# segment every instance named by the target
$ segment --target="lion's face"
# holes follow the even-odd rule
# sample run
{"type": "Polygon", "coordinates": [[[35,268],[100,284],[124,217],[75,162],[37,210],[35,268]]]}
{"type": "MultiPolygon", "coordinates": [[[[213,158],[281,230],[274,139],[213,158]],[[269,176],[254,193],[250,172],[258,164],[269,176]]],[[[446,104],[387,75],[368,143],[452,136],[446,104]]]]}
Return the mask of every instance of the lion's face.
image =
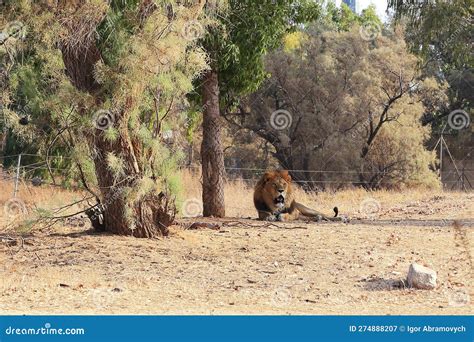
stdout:
{"type": "Polygon", "coordinates": [[[266,204],[276,209],[280,209],[290,205],[291,185],[290,186],[291,178],[287,172],[281,171],[282,172],[273,173],[265,176],[267,177],[265,183],[264,187],[264,191],[266,195],[267,202],[272,202],[266,204]]]}

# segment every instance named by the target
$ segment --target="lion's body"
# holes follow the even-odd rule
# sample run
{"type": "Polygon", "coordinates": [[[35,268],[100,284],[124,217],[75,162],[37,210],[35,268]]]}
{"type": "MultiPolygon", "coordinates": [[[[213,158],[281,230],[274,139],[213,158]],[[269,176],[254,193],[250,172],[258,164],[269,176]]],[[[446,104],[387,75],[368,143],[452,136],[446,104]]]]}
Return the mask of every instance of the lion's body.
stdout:
{"type": "Polygon", "coordinates": [[[258,212],[259,219],[271,221],[288,221],[295,220],[303,216],[313,218],[317,220],[342,221],[342,217],[337,217],[338,209],[334,208],[336,217],[329,217],[317,211],[307,207],[296,201],[291,182],[291,178],[287,171],[270,171],[265,173],[256,185],[254,191],[254,205],[258,212]]]}

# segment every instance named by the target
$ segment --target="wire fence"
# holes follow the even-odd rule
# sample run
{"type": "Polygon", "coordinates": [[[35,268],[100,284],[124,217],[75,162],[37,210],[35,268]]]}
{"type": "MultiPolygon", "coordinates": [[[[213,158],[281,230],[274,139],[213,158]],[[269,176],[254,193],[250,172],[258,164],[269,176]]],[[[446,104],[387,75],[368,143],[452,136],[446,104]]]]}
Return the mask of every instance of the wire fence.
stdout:
{"type": "MultiPolygon", "coordinates": [[[[22,184],[30,194],[34,194],[31,187],[41,185],[54,186],[61,189],[72,190],[80,190],[74,195],[75,203],[65,205],[60,200],[52,204],[49,202],[50,194],[48,196],[46,207],[52,206],[52,212],[56,215],[63,215],[54,218],[68,219],[68,218],[85,212],[88,210],[77,206],[77,211],[73,214],[64,215],[68,210],[72,210],[72,206],[84,202],[90,208],[96,206],[93,195],[86,193],[84,188],[80,186],[74,187],[68,187],[50,182],[42,181],[35,184],[33,174],[36,170],[48,169],[45,161],[35,161],[28,164],[22,164],[21,154],[4,156],[6,158],[17,158],[18,162],[12,174],[1,172],[0,174],[4,180],[13,182],[12,187],[13,198],[24,205],[22,210],[27,211],[26,207],[22,198],[15,198],[19,192],[19,184],[22,184]],[[78,196],[83,198],[77,200],[78,196]],[[93,201],[92,205],[89,200],[93,201]]],[[[372,210],[375,210],[375,214],[379,213],[381,207],[380,202],[372,198],[368,198],[371,202],[365,203],[366,199],[359,204],[359,211],[363,214],[370,218],[373,216],[372,210]]],[[[236,213],[237,217],[246,218],[250,218],[249,213],[253,210],[253,206],[250,201],[247,205],[238,206],[226,203],[226,208],[232,209],[236,213]]],[[[336,175],[348,174],[353,175],[356,171],[320,170],[288,170],[295,172],[306,172],[311,174],[330,173],[336,175]]],[[[347,181],[332,181],[324,180],[300,181],[296,180],[295,182],[301,184],[308,183],[325,184],[348,183],[354,185],[360,184],[363,182],[347,181]]],[[[247,168],[229,167],[225,170],[232,171],[251,171],[260,174],[267,170],[263,168],[247,168]]],[[[256,178],[234,177],[230,181],[241,181],[246,183],[251,188],[255,184],[256,178]]],[[[195,166],[181,168],[182,170],[194,173],[194,177],[200,177],[200,165],[193,165],[195,166]]],[[[27,204],[37,209],[45,208],[38,201],[31,200],[27,204]]],[[[61,171],[70,171],[70,168],[64,168],[58,167],[54,170],[61,171]]],[[[39,158],[46,158],[42,155],[28,154],[28,156],[33,156],[39,158]]],[[[198,199],[200,209],[200,215],[202,215],[202,202],[198,199]]],[[[71,198],[69,193],[64,193],[61,195],[68,196],[71,198]]],[[[185,212],[185,201],[182,211],[185,212]]],[[[51,158],[64,158],[60,156],[51,158]]],[[[196,217],[194,216],[183,216],[186,217],[196,217]]]]}
{"type": "MultiPolygon", "coordinates": [[[[20,180],[26,182],[31,181],[32,175],[37,171],[55,171],[60,174],[62,172],[71,171],[71,168],[49,166],[45,155],[22,153],[10,155],[1,156],[0,160],[17,158],[18,162],[15,168],[15,172],[2,172],[2,179],[6,181],[14,180],[16,185],[20,180]],[[23,156],[39,158],[43,158],[44,160],[28,164],[22,164],[21,157],[23,156]]],[[[288,169],[289,172],[298,174],[321,175],[330,175],[333,177],[340,175],[339,179],[307,179],[303,180],[295,178],[292,182],[302,185],[307,184],[334,185],[338,184],[349,185],[363,185],[367,182],[355,179],[347,179],[347,176],[371,175],[374,176],[387,176],[387,172],[348,170],[314,170],[288,169]]],[[[269,169],[250,167],[225,167],[226,172],[244,171],[253,173],[255,177],[251,178],[230,174],[228,179],[231,181],[240,181],[248,183],[254,183],[258,177],[269,169]]],[[[451,170],[442,174],[445,179],[442,184],[451,185],[458,184],[461,180],[450,177],[456,175],[456,170],[451,170]]],[[[192,172],[198,175],[201,169],[200,165],[183,166],[181,170],[192,172]]],[[[50,159],[66,159],[71,160],[74,158],[61,156],[49,156],[50,159]]],[[[55,183],[41,180],[41,184],[57,186],[62,186],[55,183]]],[[[383,184],[398,184],[399,180],[386,180],[383,184]]],[[[463,174],[474,172],[474,169],[463,169],[463,174]]]]}
{"type": "MultiPolygon", "coordinates": [[[[49,165],[46,159],[53,160],[71,160],[74,158],[61,156],[47,156],[36,154],[22,153],[20,154],[13,154],[0,157],[0,160],[10,159],[11,168],[7,172],[0,170],[0,175],[3,180],[13,182],[12,191],[13,199],[17,196],[20,183],[27,187],[44,185],[69,190],[85,190],[82,184],[73,184],[69,183],[67,186],[54,180],[50,181],[38,176],[39,172],[43,171],[50,174],[54,173],[58,177],[70,177],[75,166],[65,167],[57,167],[49,165]],[[42,160],[23,164],[24,159],[21,157],[31,157],[42,160]]],[[[291,180],[305,189],[312,191],[325,188],[336,188],[353,186],[357,187],[366,185],[367,183],[361,180],[354,178],[363,175],[375,176],[373,175],[387,176],[386,172],[350,170],[312,170],[290,169],[289,172],[302,176],[307,179],[295,179],[291,180]],[[311,179],[314,177],[318,179],[311,179]]],[[[233,182],[243,182],[248,187],[252,188],[258,179],[267,169],[252,167],[225,167],[228,174],[227,180],[233,182]]],[[[464,184],[466,179],[468,184],[470,185],[469,179],[464,177],[466,173],[474,172],[474,169],[463,169],[460,178],[457,170],[451,170],[442,174],[443,184],[445,188],[451,189],[458,188],[467,190],[464,184]],[[461,181],[462,186],[459,185],[461,181]]],[[[181,170],[189,172],[200,178],[201,165],[192,165],[181,168],[181,170]]],[[[384,185],[397,185],[399,180],[384,180],[384,185]]]]}

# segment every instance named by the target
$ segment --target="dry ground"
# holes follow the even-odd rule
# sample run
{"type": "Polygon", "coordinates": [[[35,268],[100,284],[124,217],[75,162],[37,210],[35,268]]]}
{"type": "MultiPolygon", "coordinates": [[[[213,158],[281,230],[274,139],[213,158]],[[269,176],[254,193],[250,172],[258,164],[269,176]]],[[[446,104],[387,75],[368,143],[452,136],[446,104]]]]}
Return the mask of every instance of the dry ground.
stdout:
{"type": "MultiPolygon", "coordinates": [[[[474,229],[474,193],[416,191],[367,193],[361,189],[315,195],[300,194],[304,203],[329,211],[336,202],[343,213],[352,217],[352,223],[281,223],[270,225],[246,218],[255,216],[251,201],[251,191],[243,183],[229,183],[227,191],[228,216],[236,219],[206,220],[220,223],[220,230],[186,230],[190,223],[207,221],[201,218],[178,220],[169,238],[148,240],[92,233],[87,226],[71,222],[41,231],[33,231],[23,239],[8,229],[3,216],[3,236],[9,235],[17,240],[0,242],[0,314],[449,314],[472,314],[472,264],[474,229]],[[432,291],[405,289],[402,282],[411,262],[418,262],[438,271],[438,288],[432,291]]],[[[81,195],[54,188],[33,188],[22,186],[19,196],[31,211],[34,206],[57,207],[81,195]]],[[[4,182],[0,185],[0,207],[9,200],[11,184],[4,182]]],[[[189,188],[198,189],[198,181],[188,175],[189,188]]],[[[199,192],[189,191],[187,199],[200,198],[199,192]]]]}

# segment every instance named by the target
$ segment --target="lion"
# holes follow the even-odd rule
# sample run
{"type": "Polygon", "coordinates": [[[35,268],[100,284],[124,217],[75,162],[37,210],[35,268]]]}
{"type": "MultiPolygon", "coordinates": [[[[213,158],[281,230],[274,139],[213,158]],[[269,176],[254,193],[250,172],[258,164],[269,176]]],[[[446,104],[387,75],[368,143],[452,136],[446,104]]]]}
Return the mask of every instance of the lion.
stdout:
{"type": "Polygon", "coordinates": [[[275,221],[287,221],[296,220],[302,216],[312,218],[318,221],[324,220],[327,221],[341,221],[346,222],[347,218],[338,216],[338,208],[334,206],[335,217],[330,217],[299,203],[295,199],[291,182],[291,177],[286,170],[278,170],[276,171],[267,171],[255,186],[254,193],[254,205],[258,212],[258,216],[260,220],[275,221]]]}

